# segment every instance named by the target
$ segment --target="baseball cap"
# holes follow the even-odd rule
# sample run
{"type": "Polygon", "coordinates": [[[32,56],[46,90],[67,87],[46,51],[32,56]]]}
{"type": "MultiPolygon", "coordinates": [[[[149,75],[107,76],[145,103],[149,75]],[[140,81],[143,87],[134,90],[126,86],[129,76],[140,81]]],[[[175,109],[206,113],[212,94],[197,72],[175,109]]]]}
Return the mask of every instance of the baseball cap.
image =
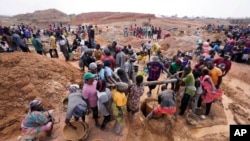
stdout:
{"type": "Polygon", "coordinates": [[[93,62],[89,64],[89,69],[92,69],[90,70],[95,69],[97,68],[97,64],[94,62],[93,62]]]}
{"type": "Polygon", "coordinates": [[[84,74],[84,79],[86,80],[92,78],[96,77],[95,76],[95,75],[89,72],[88,72],[84,74]]]}

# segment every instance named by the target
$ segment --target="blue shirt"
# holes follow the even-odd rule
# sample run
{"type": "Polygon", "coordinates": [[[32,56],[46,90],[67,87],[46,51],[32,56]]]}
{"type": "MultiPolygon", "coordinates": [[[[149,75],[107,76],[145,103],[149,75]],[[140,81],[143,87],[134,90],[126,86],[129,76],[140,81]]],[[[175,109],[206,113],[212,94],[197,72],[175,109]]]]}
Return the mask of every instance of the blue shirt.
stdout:
{"type": "Polygon", "coordinates": [[[219,46],[218,45],[214,45],[213,49],[214,51],[218,51],[219,50],[219,46]]]}
{"type": "Polygon", "coordinates": [[[105,70],[103,68],[98,72],[100,73],[98,73],[101,79],[101,80],[105,80],[105,75],[104,74],[105,70]]]}
{"type": "Polygon", "coordinates": [[[164,65],[162,63],[158,62],[148,62],[147,65],[147,67],[149,71],[148,78],[152,80],[158,80],[158,79],[160,76],[162,70],[166,71],[166,69],[164,65]]]}
{"type": "Polygon", "coordinates": [[[106,72],[107,76],[108,77],[112,77],[113,73],[112,69],[109,67],[105,66],[104,68],[106,72]]]}

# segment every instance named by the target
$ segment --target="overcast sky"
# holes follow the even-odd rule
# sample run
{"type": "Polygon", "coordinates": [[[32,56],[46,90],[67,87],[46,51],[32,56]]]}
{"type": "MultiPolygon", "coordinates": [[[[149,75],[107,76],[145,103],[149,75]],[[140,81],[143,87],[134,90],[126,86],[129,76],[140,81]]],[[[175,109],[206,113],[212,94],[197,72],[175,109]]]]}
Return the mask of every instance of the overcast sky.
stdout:
{"type": "Polygon", "coordinates": [[[189,16],[201,16],[221,18],[234,17],[250,17],[250,0],[0,0],[0,15],[5,15],[12,16],[18,14],[30,13],[39,10],[43,10],[51,8],[54,8],[63,12],[67,14],[77,14],[89,12],[105,11],[116,12],[129,12],[148,13],[165,15],[170,16],[177,14],[178,17],[189,16]]]}

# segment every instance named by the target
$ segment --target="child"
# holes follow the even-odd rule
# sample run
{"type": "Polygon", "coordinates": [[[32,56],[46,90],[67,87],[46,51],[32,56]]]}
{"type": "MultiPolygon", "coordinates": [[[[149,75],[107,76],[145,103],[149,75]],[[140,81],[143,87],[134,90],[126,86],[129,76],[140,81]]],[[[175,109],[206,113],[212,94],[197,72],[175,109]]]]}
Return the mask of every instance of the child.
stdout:
{"type": "Polygon", "coordinates": [[[139,108],[140,98],[143,94],[144,92],[144,88],[142,84],[143,80],[143,76],[142,75],[138,75],[137,77],[136,75],[136,84],[133,84],[130,89],[130,91],[128,95],[127,108],[130,122],[131,121],[133,121],[135,119],[134,116],[137,111],[138,113],[139,108]]]}

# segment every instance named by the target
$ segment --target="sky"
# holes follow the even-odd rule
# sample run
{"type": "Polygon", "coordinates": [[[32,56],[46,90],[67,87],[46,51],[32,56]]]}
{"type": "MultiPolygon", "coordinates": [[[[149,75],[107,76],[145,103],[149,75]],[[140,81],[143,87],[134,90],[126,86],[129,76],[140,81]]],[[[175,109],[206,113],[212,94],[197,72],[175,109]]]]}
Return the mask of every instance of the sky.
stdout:
{"type": "Polygon", "coordinates": [[[171,16],[177,14],[178,17],[188,16],[191,17],[203,16],[207,17],[222,18],[234,17],[235,18],[241,18],[250,17],[250,0],[0,0],[0,15],[12,16],[19,14],[31,13],[37,10],[43,10],[53,8],[61,11],[67,14],[76,14],[92,12],[126,12],[147,13],[159,15],[171,16]]]}

